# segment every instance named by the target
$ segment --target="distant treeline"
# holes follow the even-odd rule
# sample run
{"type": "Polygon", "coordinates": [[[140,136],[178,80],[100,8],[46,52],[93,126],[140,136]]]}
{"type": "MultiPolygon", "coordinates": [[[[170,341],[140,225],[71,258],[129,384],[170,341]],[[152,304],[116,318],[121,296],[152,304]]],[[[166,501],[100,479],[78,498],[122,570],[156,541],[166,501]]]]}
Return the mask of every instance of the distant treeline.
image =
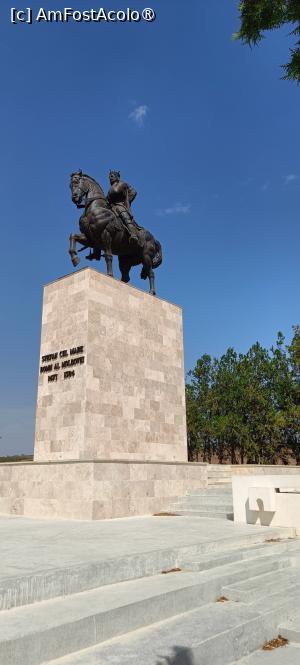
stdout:
{"type": "Polygon", "coordinates": [[[0,457],[0,463],[9,462],[28,461],[32,461],[33,459],[33,455],[16,455],[14,456],[6,456],[0,457]]]}
{"type": "Polygon", "coordinates": [[[219,359],[204,355],[198,360],[194,369],[189,372],[186,389],[187,405],[188,446],[190,460],[214,461],[236,463],[285,464],[292,463],[300,464],[300,326],[295,326],[292,344],[286,347],[283,333],[278,333],[276,345],[269,350],[265,349],[258,343],[254,344],[246,354],[238,354],[232,347],[219,359]]]}

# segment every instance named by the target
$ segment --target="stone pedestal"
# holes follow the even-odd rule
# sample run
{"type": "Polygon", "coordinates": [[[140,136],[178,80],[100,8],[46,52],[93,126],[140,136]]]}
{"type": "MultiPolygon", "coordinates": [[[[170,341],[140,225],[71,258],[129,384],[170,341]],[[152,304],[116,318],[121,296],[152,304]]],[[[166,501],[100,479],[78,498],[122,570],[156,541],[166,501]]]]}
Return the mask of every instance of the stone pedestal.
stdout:
{"type": "Polygon", "coordinates": [[[34,461],[95,459],[99,460],[118,459],[152,461],[187,461],[184,366],[183,361],[182,315],[181,308],[87,268],[47,285],[44,290],[39,381],[38,389],[34,461]]]}
{"type": "Polygon", "coordinates": [[[187,463],[184,365],[183,360],[182,317],[180,308],[90,269],[83,269],[46,286],[44,292],[34,463],[0,464],[0,513],[40,518],[97,519],[151,514],[166,510],[187,491],[207,486],[207,465],[187,463]]]}

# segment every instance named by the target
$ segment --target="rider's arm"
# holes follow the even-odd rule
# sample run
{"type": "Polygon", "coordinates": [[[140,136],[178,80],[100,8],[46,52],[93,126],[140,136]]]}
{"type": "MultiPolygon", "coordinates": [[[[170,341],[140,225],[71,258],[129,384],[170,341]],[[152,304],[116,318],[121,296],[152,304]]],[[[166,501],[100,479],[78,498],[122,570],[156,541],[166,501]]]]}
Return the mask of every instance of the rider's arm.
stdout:
{"type": "Polygon", "coordinates": [[[132,187],[128,185],[128,197],[130,204],[133,202],[137,195],[137,194],[136,190],[132,187]]]}

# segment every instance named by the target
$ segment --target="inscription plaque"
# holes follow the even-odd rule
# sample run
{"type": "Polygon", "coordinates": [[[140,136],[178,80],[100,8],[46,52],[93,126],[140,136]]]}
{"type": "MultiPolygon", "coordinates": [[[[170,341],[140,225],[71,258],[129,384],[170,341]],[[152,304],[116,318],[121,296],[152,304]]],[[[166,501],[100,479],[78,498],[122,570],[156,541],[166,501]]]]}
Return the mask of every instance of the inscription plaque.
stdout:
{"type": "MultiPolygon", "coordinates": [[[[40,375],[48,374],[48,383],[56,383],[61,375],[62,375],[59,370],[84,364],[85,360],[84,350],[84,346],[80,345],[69,349],[65,349],[51,353],[43,355],[40,368],[40,375]],[[57,362],[59,359],[63,362],[57,362]],[[73,356],[70,359],[69,356],[73,356]],[[56,361],[56,362],[50,362],[51,361],[56,361]]],[[[63,372],[63,380],[73,378],[75,377],[75,370],[74,369],[63,372]]]]}

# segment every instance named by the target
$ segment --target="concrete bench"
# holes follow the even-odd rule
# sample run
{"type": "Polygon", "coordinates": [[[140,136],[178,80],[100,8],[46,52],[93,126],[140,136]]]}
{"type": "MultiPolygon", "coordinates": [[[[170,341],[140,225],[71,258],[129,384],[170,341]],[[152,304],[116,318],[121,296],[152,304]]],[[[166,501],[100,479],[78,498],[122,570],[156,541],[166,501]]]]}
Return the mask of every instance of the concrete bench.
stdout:
{"type": "Polygon", "coordinates": [[[250,476],[247,475],[233,476],[232,480],[234,515],[234,521],[240,523],[260,524],[266,526],[270,525],[274,526],[291,527],[295,528],[297,534],[300,534],[300,468],[298,475],[285,474],[250,476]]]}

